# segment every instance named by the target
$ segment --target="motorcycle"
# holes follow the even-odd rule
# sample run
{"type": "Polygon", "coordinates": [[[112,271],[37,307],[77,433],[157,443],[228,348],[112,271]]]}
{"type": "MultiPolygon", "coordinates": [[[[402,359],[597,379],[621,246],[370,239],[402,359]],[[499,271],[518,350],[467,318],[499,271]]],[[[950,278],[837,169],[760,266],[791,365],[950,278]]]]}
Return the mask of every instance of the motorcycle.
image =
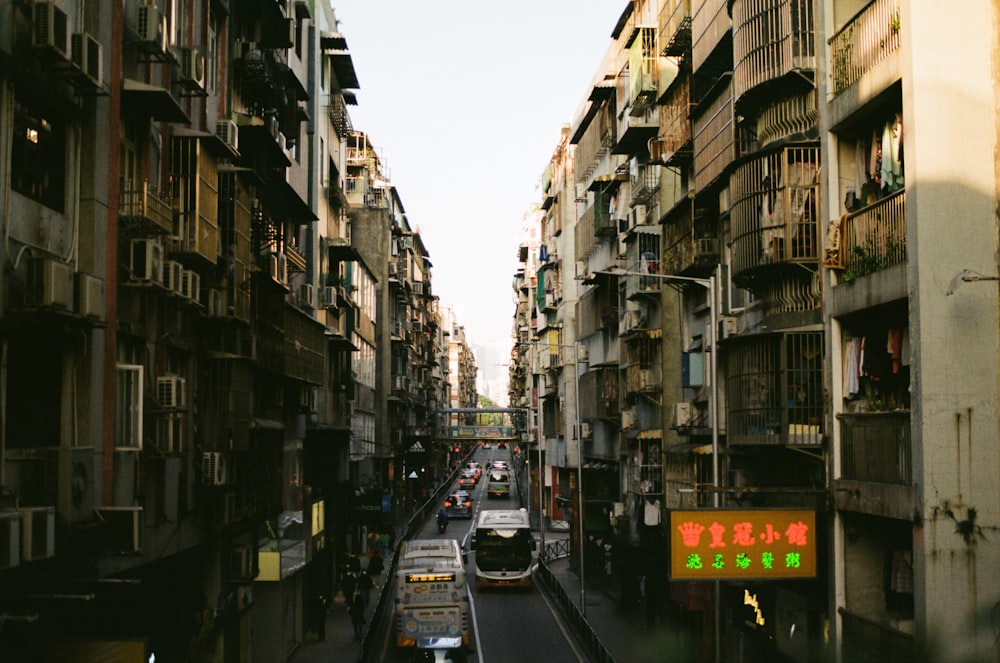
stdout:
{"type": "Polygon", "coordinates": [[[448,522],[447,516],[443,516],[439,515],[437,518],[437,524],[438,532],[443,534],[446,530],[448,522]]]}

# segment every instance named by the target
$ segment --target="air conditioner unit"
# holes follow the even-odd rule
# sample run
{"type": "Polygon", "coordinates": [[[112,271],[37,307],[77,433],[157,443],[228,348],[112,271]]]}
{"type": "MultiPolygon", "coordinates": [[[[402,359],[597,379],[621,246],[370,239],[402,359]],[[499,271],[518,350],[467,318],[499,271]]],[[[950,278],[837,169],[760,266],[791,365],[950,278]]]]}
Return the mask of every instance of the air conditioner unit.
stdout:
{"type": "Polygon", "coordinates": [[[81,316],[100,320],[104,318],[104,282],[101,278],[82,272],[76,272],[75,289],[76,312],[81,316]]]}
{"type": "Polygon", "coordinates": [[[175,293],[182,294],[183,280],[183,265],[176,261],[168,260],[163,262],[162,279],[161,281],[164,287],[175,293]]]}
{"type": "Polygon", "coordinates": [[[691,423],[691,405],[687,402],[678,402],[673,404],[673,427],[678,428],[688,427],[691,423]]]}
{"type": "Polygon", "coordinates": [[[322,304],[324,308],[337,308],[338,302],[337,288],[333,286],[326,286],[322,288],[322,304]]]}
{"type": "Polygon", "coordinates": [[[134,282],[154,284],[163,284],[164,280],[163,261],[163,247],[157,239],[132,239],[130,245],[129,266],[130,280],[134,282]]]}
{"type": "Polygon", "coordinates": [[[734,316],[721,316],[718,322],[718,333],[717,340],[724,340],[736,334],[738,327],[737,318],[734,316]]]}
{"type": "Polygon", "coordinates": [[[205,60],[199,49],[195,47],[186,46],[180,48],[180,79],[182,84],[189,89],[196,89],[203,90],[205,86],[205,60]]]}
{"type": "Polygon", "coordinates": [[[167,51],[169,34],[166,24],[166,18],[155,4],[143,5],[137,8],[136,30],[138,37],[138,42],[141,49],[148,53],[163,54],[167,51]]]}
{"type": "Polygon", "coordinates": [[[102,45],[93,36],[87,33],[74,33],[71,37],[71,61],[82,73],[93,87],[101,87],[103,80],[102,45]]]}
{"type": "Polygon", "coordinates": [[[421,295],[425,294],[424,281],[414,281],[412,284],[412,290],[415,295],[421,295]]]}
{"type": "Polygon", "coordinates": [[[216,123],[216,135],[229,147],[235,151],[238,144],[238,126],[233,120],[218,120],[216,123]]]}
{"type": "Polygon", "coordinates": [[[166,376],[157,378],[157,400],[161,407],[166,408],[175,408],[184,407],[185,403],[185,396],[186,380],[178,376],[166,376]]]}
{"type": "Polygon", "coordinates": [[[55,507],[18,508],[21,518],[21,530],[20,534],[21,546],[21,560],[26,562],[54,557],[55,553],[55,507]]]}
{"type": "Polygon", "coordinates": [[[588,278],[588,265],[587,261],[583,260],[579,260],[575,262],[575,280],[583,280],[588,278]]]}
{"type": "Polygon", "coordinates": [[[74,299],[74,272],[68,264],[58,260],[44,257],[31,259],[27,265],[26,284],[29,304],[36,306],[56,308],[72,310],[74,299]]]}
{"type": "Polygon", "coordinates": [[[315,288],[313,284],[300,284],[298,296],[301,305],[311,308],[315,308],[316,303],[315,298],[315,288]]]}
{"type": "Polygon", "coordinates": [[[57,60],[70,60],[70,37],[71,31],[69,18],[65,11],[52,1],[40,1],[36,0],[32,7],[32,45],[42,53],[57,60]]]}
{"type": "Polygon", "coordinates": [[[283,253],[277,252],[269,253],[269,274],[272,279],[283,284],[286,282],[286,257],[283,253]]]}
{"type": "Polygon", "coordinates": [[[622,430],[631,430],[634,426],[634,414],[632,409],[624,409],[621,413],[621,424],[622,430]]]}
{"type": "Polygon", "coordinates": [[[629,226],[632,228],[646,223],[646,205],[636,205],[629,211],[629,226]]]}
{"type": "Polygon", "coordinates": [[[393,278],[397,276],[399,271],[398,263],[394,262],[388,262],[388,275],[393,278]]]}
{"type": "Polygon", "coordinates": [[[96,507],[94,510],[102,530],[100,542],[106,552],[116,554],[141,552],[143,540],[142,534],[143,526],[143,507],[126,506],[116,507],[109,507],[96,507]]]}
{"type": "Polygon", "coordinates": [[[199,301],[200,289],[200,275],[192,270],[182,270],[181,281],[181,294],[185,297],[194,301],[199,301]]]}
{"type": "Polygon", "coordinates": [[[218,289],[210,288],[206,290],[206,299],[205,304],[208,316],[215,318],[224,317],[225,311],[223,300],[223,293],[218,289]]]}
{"type": "Polygon", "coordinates": [[[580,422],[580,433],[582,439],[591,439],[593,435],[592,427],[589,422],[580,422]]]}
{"type": "Polygon", "coordinates": [[[10,510],[8,511],[0,511],[0,570],[14,567],[20,564],[21,549],[20,536],[20,514],[16,511],[10,510]]]}
{"type": "Polygon", "coordinates": [[[204,484],[214,486],[225,485],[229,483],[229,476],[227,458],[224,452],[212,451],[202,453],[202,480],[204,484]]]}

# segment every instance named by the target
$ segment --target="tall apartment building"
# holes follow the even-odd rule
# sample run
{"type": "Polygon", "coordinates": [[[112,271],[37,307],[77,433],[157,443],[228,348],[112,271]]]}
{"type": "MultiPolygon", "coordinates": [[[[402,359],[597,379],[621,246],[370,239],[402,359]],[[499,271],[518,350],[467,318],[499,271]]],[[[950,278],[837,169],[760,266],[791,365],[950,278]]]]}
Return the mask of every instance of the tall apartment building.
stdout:
{"type": "MultiPolygon", "coordinates": [[[[737,651],[797,660],[911,660],[920,652],[939,660],[982,660],[996,655],[990,615],[999,591],[989,572],[997,496],[997,415],[996,94],[990,63],[996,47],[994,7],[980,2],[951,13],[904,0],[825,2],[790,0],[638,0],[626,3],[604,62],[571,129],[576,208],[562,229],[575,225],[575,272],[580,279],[575,338],[588,349],[589,365],[580,372],[580,423],[590,422],[595,451],[606,434],[616,459],[615,542],[636,545],[641,559],[656,561],[643,541],[666,541],[665,517],[678,508],[806,509],[815,511],[821,569],[814,580],[721,581],[714,606],[712,583],[670,582],[675,622],[688,625],[692,649],[719,646],[724,661],[737,651]],[[634,506],[658,502],[664,518],[634,506]],[[763,620],[743,605],[749,595],[763,620]]],[[[518,331],[547,313],[542,300],[522,299],[515,314],[518,331]]],[[[511,390],[530,389],[530,361],[516,347],[511,390]]],[[[586,496],[591,477],[583,470],[587,533],[599,538],[605,526],[589,510],[606,506],[586,496]]],[[[547,400],[542,387],[536,404],[531,391],[511,395],[547,414],[547,402],[573,393],[560,387],[547,400]]],[[[541,279],[530,283],[529,258],[515,283],[542,297],[541,279]]]]}
{"type": "Polygon", "coordinates": [[[0,603],[5,657],[92,660],[123,649],[141,660],[210,655],[228,660],[283,660],[304,639],[317,595],[333,596],[344,555],[363,550],[365,532],[388,526],[395,464],[413,441],[427,439],[443,383],[427,250],[408,228],[396,190],[384,182],[359,189],[357,175],[376,176],[358,156],[368,137],[354,130],[348,111],[359,85],[345,38],[329,3],[192,0],[98,2],[0,1],[0,142],[7,157],[0,161],[0,603]],[[390,403],[392,361],[418,372],[405,404],[390,403]],[[426,321],[425,331],[400,355],[390,328],[396,319],[426,321]],[[406,288],[388,272],[403,235],[409,236],[406,288]],[[379,213],[395,225],[365,225],[379,213]]]}

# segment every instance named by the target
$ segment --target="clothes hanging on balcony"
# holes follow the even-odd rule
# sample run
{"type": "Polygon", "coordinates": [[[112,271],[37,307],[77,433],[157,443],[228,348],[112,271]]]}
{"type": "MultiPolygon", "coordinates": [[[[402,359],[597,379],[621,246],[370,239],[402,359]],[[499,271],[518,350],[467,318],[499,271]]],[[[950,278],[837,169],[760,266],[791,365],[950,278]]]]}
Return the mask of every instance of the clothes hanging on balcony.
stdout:
{"type": "Polygon", "coordinates": [[[856,337],[850,340],[845,357],[845,376],[844,380],[845,390],[845,396],[849,398],[858,394],[860,390],[860,365],[862,350],[862,343],[863,339],[856,337]]]}
{"type": "Polygon", "coordinates": [[[644,512],[643,523],[647,526],[656,526],[660,524],[660,501],[658,500],[651,501],[647,499],[644,505],[644,512]]]}
{"type": "Polygon", "coordinates": [[[896,113],[894,119],[886,122],[882,131],[880,152],[881,156],[879,180],[885,193],[892,193],[903,188],[902,151],[902,123],[901,114],[896,113]]]}

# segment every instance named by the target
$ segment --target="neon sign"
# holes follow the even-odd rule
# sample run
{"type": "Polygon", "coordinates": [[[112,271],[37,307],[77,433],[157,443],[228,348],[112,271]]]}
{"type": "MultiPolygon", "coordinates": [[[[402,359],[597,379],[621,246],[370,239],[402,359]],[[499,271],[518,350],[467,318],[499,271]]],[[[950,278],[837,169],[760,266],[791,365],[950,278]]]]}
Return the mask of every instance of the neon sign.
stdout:
{"type": "Polygon", "coordinates": [[[695,510],[670,512],[671,578],[677,580],[697,580],[771,578],[813,578],[816,574],[815,512],[810,510],[695,510]]]}

